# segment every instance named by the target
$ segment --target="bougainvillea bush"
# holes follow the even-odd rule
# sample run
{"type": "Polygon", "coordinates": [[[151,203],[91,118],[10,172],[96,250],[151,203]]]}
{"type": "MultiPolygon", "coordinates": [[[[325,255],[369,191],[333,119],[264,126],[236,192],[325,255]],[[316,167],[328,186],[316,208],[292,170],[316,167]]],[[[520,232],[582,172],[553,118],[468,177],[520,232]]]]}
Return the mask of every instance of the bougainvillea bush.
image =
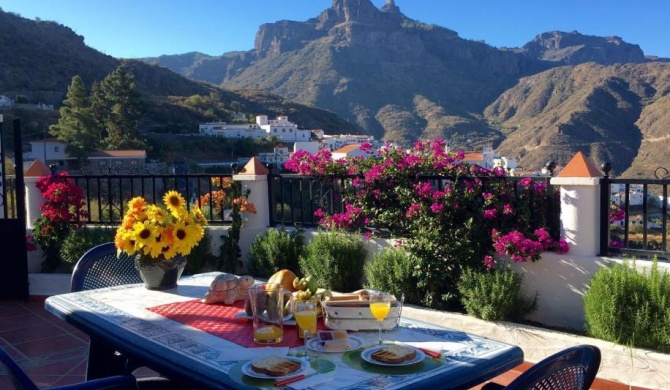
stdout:
{"type": "Polygon", "coordinates": [[[375,151],[370,143],[363,144],[361,148],[367,155],[333,161],[329,151],[322,149],[315,155],[299,151],[284,165],[286,169],[305,175],[321,177],[329,176],[350,177],[348,184],[343,190],[344,206],[341,212],[330,213],[319,208],[316,213],[324,227],[353,230],[386,231],[394,237],[401,237],[403,249],[413,256],[414,275],[424,296],[419,304],[438,309],[460,309],[457,282],[464,269],[482,269],[494,267],[499,254],[516,261],[537,261],[542,250],[567,251],[567,243],[558,240],[558,228],[549,226],[548,215],[542,211],[556,204],[557,198],[547,193],[546,182],[529,179],[508,178],[502,168],[487,169],[465,163],[463,152],[449,152],[443,139],[415,143],[413,150],[406,150],[389,144],[375,151]]]}
{"type": "Polygon", "coordinates": [[[54,175],[47,175],[39,178],[36,185],[45,200],[41,207],[42,215],[34,221],[32,236],[28,241],[28,245],[37,245],[42,249],[44,258],[41,268],[42,272],[50,272],[56,270],[61,263],[60,252],[61,245],[72,230],[81,228],[85,219],[88,215],[85,209],[84,194],[82,189],[76,185],[66,172],[61,172],[54,175]]]}

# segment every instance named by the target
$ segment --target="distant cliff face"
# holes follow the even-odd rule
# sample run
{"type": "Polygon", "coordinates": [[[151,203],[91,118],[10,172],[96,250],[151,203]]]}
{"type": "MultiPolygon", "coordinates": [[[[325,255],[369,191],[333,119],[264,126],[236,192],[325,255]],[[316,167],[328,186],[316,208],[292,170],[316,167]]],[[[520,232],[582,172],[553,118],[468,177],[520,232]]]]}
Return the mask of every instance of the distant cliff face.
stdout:
{"type": "MultiPolygon", "coordinates": [[[[405,16],[393,0],[378,9],[368,0],[333,0],[332,6],[317,16],[304,22],[281,21],[260,26],[253,50],[200,60],[184,70],[173,69],[191,77],[237,88],[264,89],[305,104],[325,108],[358,125],[360,131],[409,147],[416,139],[443,138],[456,148],[475,149],[491,145],[511,157],[519,157],[525,165],[541,166],[550,158],[559,163],[566,163],[576,150],[583,150],[597,161],[612,160],[618,172],[638,163],[640,150],[657,151],[647,148],[646,122],[656,130],[661,110],[648,110],[651,100],[628,86],[647,82],[662,103],[669,91],[644,72],[664,72],[660,59],[648,67],[642,49],[617,37],[600,37],[554,31],[541,34],[520,49],[498,49],[480,42],[461,39],[456,32],[443,27],[425,24],[405,16]],[[613,76],[604,81],[598,74],[615,73],[613,64],[633,64],[628,77],[613,76]]],[[[160,58],[157,63],[171,66],[160,58]]]]}
{"type": "Polygon", "coordinates": [[[590,62],[606,65],[611,65],[617,63],[641,63],[646,62],[644,54],[639,46],[624,42],[620,37],[613,36],[609,37],[588,36],[575,32],[568,33],[556,31],[539,34],[534,40],[524,45],[521,51],[534,58],[541,60],[559,63],[565,65],[573,65],[590,62]]]}

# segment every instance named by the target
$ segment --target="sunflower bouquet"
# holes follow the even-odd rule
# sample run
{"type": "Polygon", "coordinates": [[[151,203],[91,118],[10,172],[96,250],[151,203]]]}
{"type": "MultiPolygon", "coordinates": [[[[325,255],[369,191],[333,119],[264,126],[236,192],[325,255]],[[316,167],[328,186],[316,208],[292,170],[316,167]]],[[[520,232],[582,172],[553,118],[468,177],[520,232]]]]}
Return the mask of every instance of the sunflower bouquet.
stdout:
{"type": "Polygon", "coordinates": [[[124,252],[130,255],[139,254],[143,259],[164,260],[169,260],[175,257],[188,255],[204,235],[204,226],[208,223],[199,208],[194,207],[190,210],[186,209],[185,199],[177,191],[168,191],[163,198],[166,208],[153,204],[149,204],[143,197],[135,197],[128,202],[128,208],[121,225],[117,230],[115,238],[115,244],[119,253],[124,252]]]}

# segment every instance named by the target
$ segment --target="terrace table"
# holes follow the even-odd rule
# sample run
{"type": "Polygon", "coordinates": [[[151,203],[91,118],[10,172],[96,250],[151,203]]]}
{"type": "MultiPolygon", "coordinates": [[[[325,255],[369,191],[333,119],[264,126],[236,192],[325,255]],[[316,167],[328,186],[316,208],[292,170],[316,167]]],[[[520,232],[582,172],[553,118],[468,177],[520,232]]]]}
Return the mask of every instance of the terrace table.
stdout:
{"type": "MultiPolygon", "coordinates": [[[[89,379],[103,374],[106,362],[95,354],[95,350],[112,348],[184,385],[200,389],[240,388],[247,389],[256,387],[259,382],[248,381],[240,372],[240,366],[251,359],[270,354],[290,355],[289,347],[271,347],[247,348],[198,328],[165,317],[147,308],[186,304],[204,296],[210,283],[218,273],[205,273],[180,279],[178,287],[163,291],[148,290],[141,284],[132,284],[51,296],[45,302],[45,309],[90,335],[91,339],[88,374],[89,379]]],[[[356,351],[341,353],[319,353],[319,361],[326,360],[335,363],[335,370],[291,385],[297,388],[304,388],[311,382],[314,389],[411,389],[415,388],[468,389],[515,367],[523,362],[523,352],[519,347],[403,317],[396,329],[384,332],[382,338],[441,351],[443,357],[417,364],[423,368],[417,372],[384,368],[364,367],[367,363],[354,364],[356,351]]],[[[377,332],[349,332],[363,341],[366,347],[377,343],[377,332]]],[[[285,332],[295,332],[293,327],[285,325],[285,332]]],[[[272,388],[272,384],[263,381],[262,387],[272,388]]]]}

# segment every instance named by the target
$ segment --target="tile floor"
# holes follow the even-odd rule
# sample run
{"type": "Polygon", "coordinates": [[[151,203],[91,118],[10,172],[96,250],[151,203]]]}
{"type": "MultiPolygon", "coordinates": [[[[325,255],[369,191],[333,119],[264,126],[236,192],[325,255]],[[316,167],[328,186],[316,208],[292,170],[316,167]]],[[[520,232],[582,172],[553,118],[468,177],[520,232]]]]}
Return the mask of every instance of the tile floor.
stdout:
{"type": "MultiPolygon", "coordinates": [[[[88,336],[44,310],[43,299],[33,297],[29,302],[0,301],[0,345],[21,366],[40,389],[85,381],[84,380],[86,365],[88,336]]],[[[634,387],[597,378],[591,390],[646,390],[641,388],[634,387]]],[[[526,363],[494,379],[496,383],[507,384],[533,364],[526,363]]],[[[11,385],[5,372],[0,367],[0,389],[11,389],[11,385]]],[[[139,376],[153,374],[139,372],[139,376]]],[[[472,389],[479,390],[481,385],[472,389]]]]}

